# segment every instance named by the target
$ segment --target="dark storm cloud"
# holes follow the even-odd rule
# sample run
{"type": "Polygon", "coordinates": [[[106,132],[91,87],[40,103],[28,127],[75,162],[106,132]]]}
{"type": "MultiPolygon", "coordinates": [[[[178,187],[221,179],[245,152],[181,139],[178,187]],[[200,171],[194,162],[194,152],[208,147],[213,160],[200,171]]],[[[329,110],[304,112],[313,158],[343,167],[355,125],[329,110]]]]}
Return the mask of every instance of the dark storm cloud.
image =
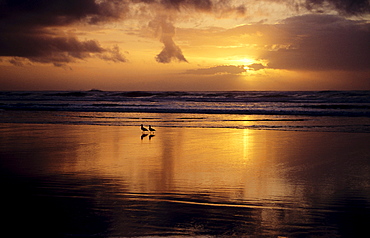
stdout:
{"type": "Polygon", "coordinates": [[[306,15],[286,19],[283,23],[276,26],[286,34],[290,34],[292,46],[288,48],[282,48],[278,50],[266,52],[262,58],[269,60],[268,66],[272,68],[294,70],[366,70],[370,69],[370,49],[369,45],[370,39],[370,24],[365,22],[348,20],[337,16],[327,15],[306,15]]]}
{"type": "Polygon", "coordinates": [[[96,24],[100,22],[118,19],[124,13],[125,6],[121,1],[111,0],[102,1],[86,0],[35,0],[31,1],[25,0],[2,0],[0,3],[0,56],[18,57],[17,60],[13,59],[9,62],[15,65],[22,65],[20,57],[26,58],[33,62],[48,63],[52,63],[56,66],[60,66],[70,62],[94,56],[108,60],[119,62],[125,62],[124,57],[119,53],[119,49],[104,49],[97,41],[91,40],[80,41],[76,36],[63,34],[55,28],[83,21],[90,24],[96,24]]]}

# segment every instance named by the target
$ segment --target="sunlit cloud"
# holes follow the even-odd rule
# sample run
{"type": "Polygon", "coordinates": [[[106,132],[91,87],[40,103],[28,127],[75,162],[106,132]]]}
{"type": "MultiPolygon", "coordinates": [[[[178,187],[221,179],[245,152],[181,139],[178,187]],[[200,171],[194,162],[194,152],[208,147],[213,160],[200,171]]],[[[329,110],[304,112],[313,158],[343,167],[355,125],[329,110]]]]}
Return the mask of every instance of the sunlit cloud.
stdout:
{"type": "Polygon", "coordinates": [[[246,69],[256,71],[267,68],[267,67],[260,63],[255,63],[248,65],[245,67],[246,69]]]}
{"type": "Polygon", "coordinates": [[[203,68],[191,70],[186,71],[187,74],[208,75],[213,75],[228,74],[235,75],[240,74],[245,72],[244,66],[224,65],[221,66],[216,66],[207,68],[203,68]]]}

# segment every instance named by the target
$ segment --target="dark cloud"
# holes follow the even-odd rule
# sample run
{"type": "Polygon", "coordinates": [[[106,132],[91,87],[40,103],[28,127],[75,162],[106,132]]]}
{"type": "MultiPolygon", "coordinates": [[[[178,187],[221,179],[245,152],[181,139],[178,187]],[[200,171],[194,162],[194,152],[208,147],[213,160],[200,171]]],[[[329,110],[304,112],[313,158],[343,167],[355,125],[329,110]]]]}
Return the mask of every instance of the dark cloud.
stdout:
{"type": "MultiPolygon", "coordinates": [[[[246,1],[243,3],[238,5],[238,1],[226,0],[142,0],[142,2],[151,3],[158,3],[172,9],[181,10],[181,8],[192,8],[198,10],[212,12],[218,14],[236,12],[236,13],[245,14],[248,5],[259,1],[246,1]]],[[[266,4],[269,2],[279,2],[287,4],[292,4],[295,8],[299,7],[303,7],[309,10],[313,11],[317,11],[324,12],[330,10],[335,10],[341,13],[351,15],[356,15],[370,13],[370,0],[303,0],[305,1],[297,0],[293,1],[271,0],[265,0],[266,4]]]]}
{"type": "Polygon", "coordinates": [[[95,23],[120,18],[128,10],[126,1],[112,0],[103,0],[99,1],[91,0],[55,0],[51,1],[45,0],[2,0],[0,3],[0,19],[1,21],[14,26],[18,26],[22,27],[22,25],[33,26],[54,26],[70,24],[74,22],[84,20],[91,23],[95,23]]]}
{"type": "Polygon", "coordinates": [[[149,23],[149,27],[153,28],[156,32],[156,33],[160,35],[161,42],[165,45],[162,51],[156,56],[156,61],[160,63],[170,63],[173,59],[184,62],[188,62],[187,61],[182,53],[181,49],[177,46],[173,40],[173,38],[175,35],[175,27],[171,24],[173,23],[169,22],[166,16],[159,16],[154,20],[149,23]]]}
{"type": "Polygon", "coordinates": [[[120,18],[124,12],[125,6],[124,1],[110,0],[101,1],[87,0],[55,0],[51,1],[45,0],[2,0],[0,3],[0,56],[18,57],[16,61],[13,59],[9,62],[20,67],[22,64],[19,57],[26,58],[32,62],[47,63],[52,63],[56,66],[60,66],[77,60],[95,56],[106,60],[110,60],[116,62],[125,62],[124,57],[119,53],[119,49],[107,49],[102,47],[97,41],[91,40],[80,41],[76,36],[70,35],[67,36],[60,31],[56,30],[59,27],[68,25],[79,22],[85,22],[91,24],[96,24],[103,21],[107,21],[120,18]]]}
{"type": "Polygon", "coordinates": [[[155,4],[164,7],[165,9],[179,11],[186,10],[190,9],[202,12],[211,12],[217,15],[230,14],[230,15],[234,13],[239,14],[243,14],[246,12],[246,8],[244,4],[237,3],[237,1],[229,0],[131,0],[135,3],[139,2],[153,5],[155,4]]]}
{"type": "Polygon", "coordinates": [[[265,66],[260,63],[254,63],[246,66],[249,68],[247,69],[257,71],[263,69],[267,67],[265,66]]]}
{"type": "Polygon", "coordinates": [[[283,23],[276,26],[284,35],[291,36],[287,40],[290,46],[276,50],[269,50],[261,57],[269,61],[268,67],[279,69],[298,70],[348,70],[353,71],[370,69],[370,49],[369,45],[370,39],[370,24],[365,22],[359,21],[347,20],[338,16],[328,15],[307,15],[303,16],[299,16],[286,19],[283,23]]]}
{"type": "Polygon", "coordinates": [[[108,60],[116,62],[126,62],[125,58],[120,53],[118,48],[109,49],[101,47],[99,43],[93,40],[79,41],[76,37],[70,36],[55,36],[51,35],[46,32],[31,32],[27,33],[19,32],[11,34],[3,33],[0,39],[0,55],[5,56],[13,56],[26,58],[33,62],[44,63],[53,63],[57,66],[60,64],[74,62],[78,60],[95,56],[105,60],[108,60]]]}
{"type": "Polygon", "coordinates": [[[159,2],[169,8],[173,8],[179,10],[180,10],[181,7],[189,8],[190,7],[198,10],[207,11],[211,11],[213,6],[213,2],[210,0],[162,0],[159,2]]]}
{"type": "Polygon", "coordinates": [[[97,54],[97,57],[107,61],[110,61],[118,63],[121,62],[126,62],[126,58],[121,54],[120,49],[118,46],[115,46],[110,49],[105,49],[102,54],[97,54]]]}
{"type": "Polygon", "coordinates": [[[351,15],[358,15],[363,14],[370,13],[370,1],[368,0],[306,0],[305,3],[305,7],[310,10],[318,10],[322,11],[326,9],[331,8],[336,10],[341,13],[351,15]]]}
{"type": "Polygon", "coordinates": [[[9,60],[9,63],[13,64],[13,65],[21,67],[22,66],[24,66],[24,64],[23,60],[16,57],[13,57],[13,58],[9,60]]]}
{"type": "Polygon", "coordinates": [[[187,74],[209,75],[225,74],[229,74],[236,75],[245,72],[244,66],[225,65],[221,65],[223,66],[218,66],[207,68],[203,68],[199,69],[191,70],[186,71],[187,74]]]}

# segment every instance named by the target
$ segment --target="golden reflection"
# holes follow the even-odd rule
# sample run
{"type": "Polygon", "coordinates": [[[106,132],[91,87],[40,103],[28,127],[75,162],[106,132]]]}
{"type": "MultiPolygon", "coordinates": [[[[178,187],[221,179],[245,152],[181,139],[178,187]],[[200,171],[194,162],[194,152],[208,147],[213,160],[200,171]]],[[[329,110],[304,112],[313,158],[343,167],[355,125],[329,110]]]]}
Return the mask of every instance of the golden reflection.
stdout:
{"type": "MultiPolygon", "coordinates": [[[[304,203],[305,193],[318,189],[322,200],[330,196],[330,192],[341,188],[342,184],[350,184],[355,187],[361,185],[347,181],[343,175],[348,168],[347,161],[355,155],[347,150],[348,146],[355,149],[356,155],[365,157],[368,149],[366,137],[360,139],[364,135],[346,134],[335,137],[329,133],[274,131],[239,129],[185,128],[157,127],[156,137],[141,137],[140,127],[61,125],[17,125],[2,133],[3,150],[9,155],[21,161],[8,169],[17,169],[17,173],[38,174],[70,175],[95,178],[112,179],[129,193],[167,193],[196,194],[211,193],[221,198],[248,201],[279,200],[288,197],[298,204],[304,203]],[[324,173],[331,173],[331,178],[327,177],[324,173]],[[22,152],[17,151],[21,144],[22,152]]],[[[352,170],[366,177],[366,165],[352,170]]]]}
{"type": "Polygon", "coordinates": [[[245,129],[243,131],[243,154],[244,164],[247,164],[248,158],[249,160],[248,151],[250,147],[249,146],[249,140],[252,138],[249,138],[249,130],[245,129]]]}
{"type": "Polygon", "coordinates": [[[286,150],[275,146],[278,138],[271,133],[264,131],[241,129],[211,129],[189,128],[173,128],[163,127],[158,130],[155,137],[151,135],[143,136],[138,127],[121,127],[85,126],[83,130],[77,126],[68,127],[63,130],[69,135],[64,138],[75,145],[75,149],[66,151],[60,156],[65,156],[63,165],[58,168],[62,173],[77,173],[116,178],[122,180],[131,192],[169,192],[180,191],[188,193],[215,192],[231,199],[260,199],[273,196],[283,196],[290,193],[289,185],[279,171],[275,158],[286,150]]]}
{"type": "MultiPolygon", "coordinates": [[[[187,194],[214,193],[218,196],[233,200],[240,199],[247,201],[270,199],[278,199],[282,197],[293,197],[299,203],[303,195],[303,188],[294,176],[298,177],[303,175],[287,170],[298,166],[304,169],[301,164],[322,163],[321,157],[329,158],[329,154],[338,151],[342,151],[338,156],[345,156],[343,149],[323,146],[330,137],[321,139],[322,135],[313,133],[286,132],[259,130],[237,129],[183,128],[158,127],[155,137],[149,135],[143,138],[139,127],[99,126],[49,125],[45,126],[33,126],[29,131],[36,131],[31,135],[20,134],[25,148],[38,153],[31,156],[37,156],[39,162],[26,172],[39,171],[44,171],[55,174],[72,174],[79,176],[110,178],[121,183],[123,188],[132,193],[183,193],[187,194]]],[[[313,179],[320,176],[317,172],[313,179]]],[[[9,144],[8,149],[13,148],[9,144]]]]}

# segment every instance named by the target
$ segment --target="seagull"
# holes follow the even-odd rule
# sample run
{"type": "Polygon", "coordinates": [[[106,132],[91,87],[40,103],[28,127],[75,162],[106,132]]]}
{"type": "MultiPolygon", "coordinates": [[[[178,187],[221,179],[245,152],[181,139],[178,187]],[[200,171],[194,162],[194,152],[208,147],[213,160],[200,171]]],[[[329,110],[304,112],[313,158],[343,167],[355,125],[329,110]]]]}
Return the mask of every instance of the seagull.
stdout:
{"type": "Polygon", "coordinates": [[[155,132],[156,130],[155,129],[150,126],[152,125],[149,125],[149,131],[151,132],[155,132]]]}
{"type": "MultiPolygon", "coordinates": [[[[147,132],[149,130],[142,125],[144,124],[141,124],[141,128],[142,132],[147,132]]],[[[149,127],[150,127],[150,126],[149,125],[149,127]]]]}

